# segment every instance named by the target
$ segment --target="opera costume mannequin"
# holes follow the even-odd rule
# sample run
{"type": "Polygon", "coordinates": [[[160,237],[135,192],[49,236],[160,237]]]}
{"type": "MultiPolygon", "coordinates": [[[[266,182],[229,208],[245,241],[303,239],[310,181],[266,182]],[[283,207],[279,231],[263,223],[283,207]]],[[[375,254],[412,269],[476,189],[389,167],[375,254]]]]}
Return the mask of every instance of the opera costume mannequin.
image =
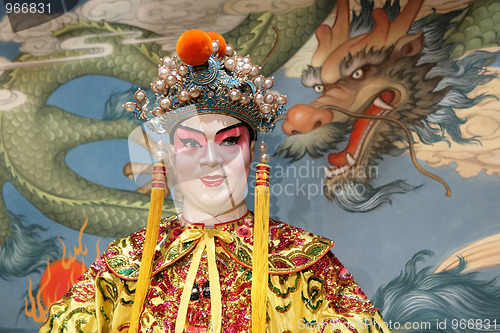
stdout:
{"type": "MultiPolygon", "coordinates": [[[[175,85],[160,90],[157,105],[164,104],[163,115],[157,109],[151,128],[162,128],[168,138],[165,151],[167,168],[175,174],[167,177],[170,187],[175,187],[174,199],[182,205],[178,214],[162,220],[152,263],[151,278],[140,312],[138,324],[138,332],[252,332],[252,263],[254,256],[254,214],[248,210],[245,200],[250,167],[253,160],[256,134],[270,130],[283,108],[276,95],[273,103],[260,103],[255,96],[263,91],[248,74],[238,74],[226,55],[217,52],[223,42],[217,35],[216,50],[209,53],[209,60],[197,65],[186,61],[177,47],[181,60],[168,71],[178,79],[175,85]],[[179,100],[179,91],[195,92],[185,100],[179,100]],[[239,91],[239,99],[231,98],[231,91],[239,91]],[[205,75],[211,69],[215,75],[205,75]],[[270,105],[268,110],[261,105],[270,105]]],[[[379,312],[370,302],[345,268],[330,251],[334,242],[271,218],[269,224],[268,249],[267,310],[264,317],[266,332],[388,332],[379,312]]],[[[96,261],[63,298],[51,307],[48,318],[39,332],[131,332],[130,325],[139,271],[141,267],[146,229],[126,237],[112,242],[101,258],[96,261]]],[[[141,113],[143,96],[137,93],[134,112],[141,113]]]]}

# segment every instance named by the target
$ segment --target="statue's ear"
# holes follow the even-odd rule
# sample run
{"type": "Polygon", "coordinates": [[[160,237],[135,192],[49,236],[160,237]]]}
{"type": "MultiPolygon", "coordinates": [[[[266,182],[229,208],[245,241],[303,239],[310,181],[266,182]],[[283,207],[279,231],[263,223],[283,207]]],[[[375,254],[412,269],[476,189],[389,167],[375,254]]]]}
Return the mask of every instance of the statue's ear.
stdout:
{"type": "Polygon", "coordinates": [[[255,155],[255,150],[256,140],[252,140],[250,143],[250,162],[251,164],[254,159],[255,155]]]}
{"type": "Polygon", "coordinates": [[[169,144],[168,147],[168,160],[169,166],[173,169],[175,169],[174,152],[174,146],[173,144],[169,144]]]}
{"type": "Polygon", "coordinates": [[[397,41],[394,46],[394,50],[392,56],[393,58],[410,57],[418,54],[422,52],[423,46],[423,41],[424,37],[422,32],[412,35],[406,35],[397,41]]]}

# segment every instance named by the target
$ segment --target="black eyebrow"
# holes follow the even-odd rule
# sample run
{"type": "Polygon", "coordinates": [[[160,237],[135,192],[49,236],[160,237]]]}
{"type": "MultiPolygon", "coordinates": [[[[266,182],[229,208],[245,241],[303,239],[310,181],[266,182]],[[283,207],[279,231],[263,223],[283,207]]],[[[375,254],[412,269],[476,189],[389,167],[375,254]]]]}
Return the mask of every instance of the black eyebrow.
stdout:
{"type": "MultiPolygon", "coordinates": [[[[241,122],[240,123],[234,124],[227,127],[223,128],[216,132],[216,136],[217,135],[224,132],[234,128],[245,126],[245,124],[241,122]]],[[[199,133],[205,136],[206,137],[204,132],[200,130],[196,129],[186,126],[182,125],[178,125],[174,132],[172,132],[172,134],[175,133],[178,128],[182,128],[186,130],[199,133]]],[[[171,139],[173,143],[173,138],[171,138],[171,139]]]]}
{"type": "Polygon", "coordinates": [[[232,125],[219,130],[216,134],[217,135],[224,132],[232,129],[235,128],[239,127],[244,126],[244,124],[240,122],[241,123],[234,124],[232,125]]]}
{"type": "Polygon", "coordinates": [[[182,128],[186,130],[199,133],[205,135],[205,133],[203,131],[196,129],[186,126],[182,125],[179,125],[178,128],[182,128]]]}

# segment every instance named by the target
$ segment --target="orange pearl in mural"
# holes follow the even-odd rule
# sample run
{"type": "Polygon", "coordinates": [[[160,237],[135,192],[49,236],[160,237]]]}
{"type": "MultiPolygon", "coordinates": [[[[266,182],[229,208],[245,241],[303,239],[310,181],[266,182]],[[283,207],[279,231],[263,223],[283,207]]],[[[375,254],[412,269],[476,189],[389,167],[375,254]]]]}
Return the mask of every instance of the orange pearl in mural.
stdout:
{"type": "Polygon", "coordinates": [[[87,269],[85,265],[79,261],[68,259],[59,259],[49,264],[49,265],[42,275],[40,282],[40,292],[43,303],[45,307],[48,307],[61,298],[87,269]]]}

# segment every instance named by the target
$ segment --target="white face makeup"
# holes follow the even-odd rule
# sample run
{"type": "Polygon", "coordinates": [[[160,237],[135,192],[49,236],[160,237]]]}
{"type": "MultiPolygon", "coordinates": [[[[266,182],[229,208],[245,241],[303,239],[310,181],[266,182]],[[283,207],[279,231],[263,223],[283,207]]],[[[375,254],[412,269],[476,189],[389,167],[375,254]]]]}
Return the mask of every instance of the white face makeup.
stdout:
{"type": "Polygon", "coordinates": [[[236,118],[217,114],[208,114],[189,118],[177,127],[172,137],[174,141],[169,144],[169,150],[176,177],[177,188],[182,193],[183,201],[183,215],[194,222],[199,219],[206,219],[206,215],[214,217],[235,211],[238,215],[243,209],[246,213],[245,197],[247,193],[247,184],[250,164],[253,158],[254,143],[250,143],[250,134],[248,128],[236,118]]]}

